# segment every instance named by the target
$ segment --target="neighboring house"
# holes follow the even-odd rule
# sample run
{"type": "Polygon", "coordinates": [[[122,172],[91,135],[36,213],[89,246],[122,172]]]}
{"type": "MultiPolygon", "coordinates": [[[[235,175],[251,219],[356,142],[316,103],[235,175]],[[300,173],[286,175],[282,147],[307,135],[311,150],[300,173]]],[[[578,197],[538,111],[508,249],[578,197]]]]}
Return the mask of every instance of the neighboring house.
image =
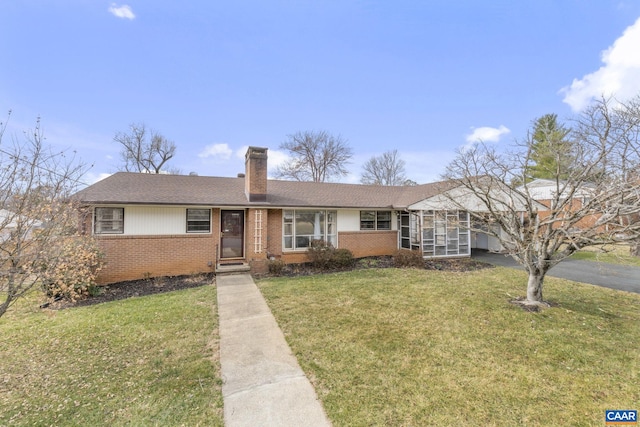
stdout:
{"type": "Polygon", "coordinates": [[[451,181],[414,186],[394,187],[348,184],[267,180],[267,148],[249,147],[245,159],[245,173],[234,178],[126,173],[117,173],[77,193],[75,197],[94,212],[85,228],[96,236],[106,256],[106,266],[98,280],[103,283],[157,276],[186,274],[213,271],[227,264],[248,265],[255,272],[267,271],[269,259],[280,259],[287,263],[298,263],[307,261],[306,251],[313,239],[324,239],[339,248],[347,248],[357,257],[389,255],[399,248],[421,250],[424,257],[469,257],[474,244],[469,228],[469,213],[446,207],[451,205],[439,196],[453,188],[451,181]]]}
{"type": "Polygon", "coordinates": [[[0,242],[4,242],[11,238],[12,233],[15,233],[18,228],[22,229],[25,238],[30,238],[31,235],[39,229],[41,229],[43,225],[41,221],[27,217],[23,215],[19,215],[6,209],[0,209],[0,242]]]}
{"type": "Polygon", "coordinates": [[[531,198],[543,204],[550,209],[553,200],[561,201],[569,197],[569,193],[572,193],[572,203],[577,207],[581,207],[590,200],[593,195],[593,190],[592,186],[584,185],[580,188],[574,189],[564,182],[547,179],[536,179],[526,184],[526,190],[524,186],[517,187],[519,191],[524,193],[528,192],[531,198]]]}
{"type": "MultiPolygon", "coordinates": [[[[541,210],[540,213],[541,218],[547,218],[553,211],[566,212],[566,215],[559,215],[558,218],[565,218],[570,219],[574,213],[584,208],[589,208],[589,204],[595,196],[594,185],[584,184],[579,187],[575,187],[570,184],[563,181],[558,181],[547,179],[536,179],[523,186],[518,187],[519,191],[530,196],[534,200],[545,206],[547,210],[541,210]]],[[[575,229],[582,229],[595,227],[598,220],[602,215],[602,211],[595,209],[590,209],[593,213],[586,215],[582,213],[581,217],[575,224],[575,229]]]]}

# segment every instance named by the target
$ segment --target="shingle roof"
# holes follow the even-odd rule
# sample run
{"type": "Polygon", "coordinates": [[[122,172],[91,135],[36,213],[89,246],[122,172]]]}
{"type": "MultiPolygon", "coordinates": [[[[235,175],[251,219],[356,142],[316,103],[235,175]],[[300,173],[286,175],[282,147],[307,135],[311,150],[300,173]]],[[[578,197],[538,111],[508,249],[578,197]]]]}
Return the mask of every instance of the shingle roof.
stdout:
{"type": "Polygon", "coordinates": [[[359,208],[404,208],[411,204],[435,195],[453,186],[452,182],[443,182],[413,186],[394,187],[352,184],[326,183],[268,180],[267,202],[248,202],[245,192],[244,178],[234,178],[132,173],[118,172],[76,193],[74,198],[85,203],[94,204],[149,204],[172,205],[240,206],[359,208]]]}

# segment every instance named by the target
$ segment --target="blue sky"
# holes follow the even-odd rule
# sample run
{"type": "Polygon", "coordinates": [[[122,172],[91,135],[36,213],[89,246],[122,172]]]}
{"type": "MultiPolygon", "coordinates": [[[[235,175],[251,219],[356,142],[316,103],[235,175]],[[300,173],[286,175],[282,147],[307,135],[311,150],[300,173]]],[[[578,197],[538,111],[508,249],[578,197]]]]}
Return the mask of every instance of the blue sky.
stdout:
{"type": "Polygon", "coordinates": [[[640,2],[633,0],[406,1],[345,0],[305,1],[193,1],[127,0],[123,2],[92,0],[24,0],[3,2],[0,18],[0,122],[12,110],[8,133],[17,137],[40,117],[47,141],[56,147],[75,150],[85,162],[95,164],[86,179],[89,183],[119,168],[119,147],[112,139],[117,132],[127,130],[129,124],[143,122],[177,144],[177,154],[170,164],[186,173],[231,177],[244,170],[243,155],[248,145],[269,147],[270,168],[285,158],[277,148],[292,132],[323,129],[346,139],[355,153],[346,182],[359,182],[362,163],[373,156],[396,148],[406,163],[407,176],[420,183],[437,180],[457,148],[479,139],[504,146],[524,137],[534,118],[553,112],[566,119],[601,94],[626,98],[640,93],[640,2]]]}

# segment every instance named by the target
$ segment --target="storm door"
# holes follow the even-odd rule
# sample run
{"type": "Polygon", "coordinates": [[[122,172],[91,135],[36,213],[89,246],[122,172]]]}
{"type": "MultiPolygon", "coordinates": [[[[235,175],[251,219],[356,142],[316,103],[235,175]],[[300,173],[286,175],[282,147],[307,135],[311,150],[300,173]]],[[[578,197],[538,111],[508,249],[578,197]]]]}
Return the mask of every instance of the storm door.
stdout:
{"type": "Polygon", "coordinates": [[[221,255],[221,259],[236,258],[242,258],[244,255],[244,211],[240,210],[221,210],[221,235],[220,239],[221,255]]]}

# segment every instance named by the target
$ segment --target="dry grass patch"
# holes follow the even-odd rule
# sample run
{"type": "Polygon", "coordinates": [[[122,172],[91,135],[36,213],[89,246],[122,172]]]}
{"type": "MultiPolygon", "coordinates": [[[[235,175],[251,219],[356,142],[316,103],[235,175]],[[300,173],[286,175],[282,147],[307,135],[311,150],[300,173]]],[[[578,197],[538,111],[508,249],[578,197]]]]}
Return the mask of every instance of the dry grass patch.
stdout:
{"type": "Polygon", "coordinates": [[[526,312],[508,302],[525,292],[526,278],[524,273],[510,269],[496,268],[462,273],[416,270],[381,269],[296,278],[276,278],[260,281],[259,285],[302,367],[314,383],[327,412],[335,426],[348,425],[495,425],[602,425],[605,408],[636,408],[640,398],[640,296],[552,278],[547,279],[545,296],[556,305],[537,313],[526,312]]]}
{"type": "Polygon", "coordinates": [[[192,289],[58,311],[36,310],[26,301],[5,318],[0,319],[0,361],[0,425],[72,425],[85,426],[110,425],[180,425],[199,426],[222,425],[222,401],[217,339],[216,289],[212,285],[192,289]]]}

